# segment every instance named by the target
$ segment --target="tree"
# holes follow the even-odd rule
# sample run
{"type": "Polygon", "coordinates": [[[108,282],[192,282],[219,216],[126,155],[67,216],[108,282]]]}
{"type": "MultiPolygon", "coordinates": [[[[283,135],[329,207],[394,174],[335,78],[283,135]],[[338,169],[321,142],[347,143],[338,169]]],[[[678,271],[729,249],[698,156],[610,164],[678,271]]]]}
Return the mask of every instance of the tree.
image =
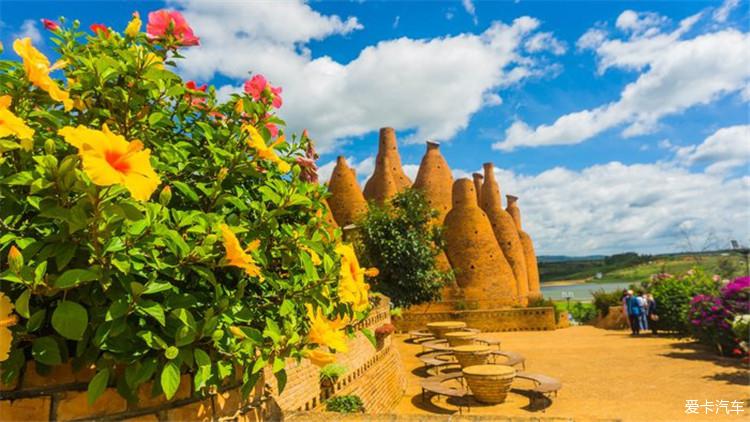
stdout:
{"type": "Polygon", "coordinates": [[[441,287],[453,278],[452,271],[442,271],[437,264],[437,256],[442,252],[442,228],[432,223],[437,214],[428,204],[423,195],[418,190],[408,189],[381,207],[371,203],[368,212],[361,222],[360,245],[363,259],[367,266],[373,266],[379,269],[379,274],[372,282],[373,289],[389,296],[396,306],[408,306],[436,300],[440,298],[441,287]]]}

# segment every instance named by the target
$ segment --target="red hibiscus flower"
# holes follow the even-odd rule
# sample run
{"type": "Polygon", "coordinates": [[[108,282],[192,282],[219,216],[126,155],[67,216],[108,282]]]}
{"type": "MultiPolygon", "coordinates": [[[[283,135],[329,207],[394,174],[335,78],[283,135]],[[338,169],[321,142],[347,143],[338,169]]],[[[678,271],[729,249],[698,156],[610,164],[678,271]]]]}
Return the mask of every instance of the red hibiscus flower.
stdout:
{"type": "Polygon", "coordinates": [[[192,29],[187,23],[183,16],[177,11],[163,9],[149,13],[146,31],[149,38],[161,40],[168,39],[171,35],[180,46],[192,46],[199,45],[199,38],[195,36],[192,29]]]}
{"type": "Polygon", "coordinates": [[[101,24],[92,24],[89,29],[97,35],[102,35],[106,38],[108,38],[109,34],[109,30],[105,25],[101,24]]]}
{"type": "Polygon", "coordinates": [[[60,29],[59,25],[55,22],[51,20],[44,18],[40,20],[43,24],[44,28],[51,31],[56,31],[60,29]]]}

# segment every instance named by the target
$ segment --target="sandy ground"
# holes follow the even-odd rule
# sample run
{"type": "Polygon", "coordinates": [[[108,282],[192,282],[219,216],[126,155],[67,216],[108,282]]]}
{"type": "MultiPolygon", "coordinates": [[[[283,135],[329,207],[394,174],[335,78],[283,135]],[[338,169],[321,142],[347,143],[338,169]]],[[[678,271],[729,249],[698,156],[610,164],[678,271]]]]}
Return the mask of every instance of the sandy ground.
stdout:
{"type": "MultiPolygon", "coordinates": [[[[736,360],[718,357],[698,344],[669,337],[656,337],[649,335],[634,338],[624,331],[610,331],[587,326],[579,326],[554,331],[528,332],[487,333],[482,336],[501,339],[502,349],[518,352],[526,357],[526,371],[553,376],[562,382],[563,388],[545,409],[529,409],[529,398],[518,392],[512,392],[505,403],[495,406],[473,405],[468,415],[537,416],[573,417],[577,421],[604,419],[630,421],[750,421],[750,372],[736,360]],[[686,400],[696,400],[700,403],[722,400],[743,402],[744,413],[727,415],[722,407],[718,413],[705,414],[706,408],[699,408],[700,415],[686,414],[686,400]]],[[[406,414],[457,414],[458,407],[441,397],[434,397],[427,402],[422,402],[419,383],[424,373],[415,354],[422,350],[421,346],[407,342],[407,335],[399,335],[394,338],[407,371],[408,384],[406,393],[393,413],[406,414]]],[[[530,385],[514,381],[513,389],[530,385]]]]}

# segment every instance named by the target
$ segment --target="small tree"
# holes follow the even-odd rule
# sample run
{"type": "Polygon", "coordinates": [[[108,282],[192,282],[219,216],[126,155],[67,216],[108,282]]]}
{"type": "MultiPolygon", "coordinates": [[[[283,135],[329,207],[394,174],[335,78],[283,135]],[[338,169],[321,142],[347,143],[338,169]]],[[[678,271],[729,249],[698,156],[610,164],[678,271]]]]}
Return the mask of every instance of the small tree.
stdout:
{"type": "Polygon", "coordinates": [[[393,198],[390,202],[382,206],[370,204],[369,212],[361,222],[361,247],[366,265],[378,268],[380,272],[372,284],[373,289],[390,297],[396,306],[409,306],[439,299],[441,287],[453,278],[452,272],[439,270],[436,257],[442,252],[442,238],[441,227],[431,223],[437,214],[435,210],[431,209],[423,195],[417,190],[408,189],[393,198]]]}

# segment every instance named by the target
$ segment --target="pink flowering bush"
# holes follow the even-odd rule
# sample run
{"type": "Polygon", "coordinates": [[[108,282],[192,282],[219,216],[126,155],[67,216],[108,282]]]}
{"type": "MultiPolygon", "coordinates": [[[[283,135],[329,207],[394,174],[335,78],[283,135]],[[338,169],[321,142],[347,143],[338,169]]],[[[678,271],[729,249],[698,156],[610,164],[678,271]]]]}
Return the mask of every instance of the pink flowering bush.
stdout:
{"type": "Polygon", "coordinates": [[[701,294],[694,297],[690,302],[689,321],[693,336],[703,342],[716,347],[721,354],[742,356],[746,353],[739,347],[740,339],[732,328],[732,322],[736,316],[750,313],[750,276],[736,279],[720,290],[719,296],[701,294]]]}

